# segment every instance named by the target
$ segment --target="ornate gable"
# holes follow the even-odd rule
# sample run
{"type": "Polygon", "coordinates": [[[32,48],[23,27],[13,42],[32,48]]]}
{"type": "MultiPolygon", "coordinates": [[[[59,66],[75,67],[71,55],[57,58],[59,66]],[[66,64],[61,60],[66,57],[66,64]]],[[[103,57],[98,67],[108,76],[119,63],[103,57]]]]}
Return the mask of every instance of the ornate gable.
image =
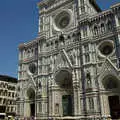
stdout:
{"type": "Polygon", "coordinates": [[[107,58],[103,64],[101,69],[99,73],[101,75],[99,76],[102,80],[105,76],[109,75],[112,75],[117,76],[119,73],[119,71],[115,65],[113,64],[109,58],[107,58]]]}
{"type": "Polygon", "coordinates": [[[63,49],[58,55],[58,56],[55,62],[54,72],[55,72],[61,68],[71,68],[72,70],[72,64],[65,50],[63,49]]]}

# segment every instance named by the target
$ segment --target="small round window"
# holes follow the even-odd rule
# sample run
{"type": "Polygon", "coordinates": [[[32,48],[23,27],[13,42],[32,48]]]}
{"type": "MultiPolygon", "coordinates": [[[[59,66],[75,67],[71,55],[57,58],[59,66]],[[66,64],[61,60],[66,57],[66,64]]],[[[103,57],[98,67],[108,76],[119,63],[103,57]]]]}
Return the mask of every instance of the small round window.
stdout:
{"type": "Polygon", "coordinates": [[[35,63],[31,63],[30,65],[29,63],[29,71],[30,73],[35,74],[37,70],[36,64],[35,63]]]}
{"type": "Polygon", "coordinates": [[[105,56],[109,56],[112,52],[113,54],[114,46],[114,45],[112,41],[108,40],[109,41],[105,41],[100,44],[98,48],[101,54],[105,56]]]}

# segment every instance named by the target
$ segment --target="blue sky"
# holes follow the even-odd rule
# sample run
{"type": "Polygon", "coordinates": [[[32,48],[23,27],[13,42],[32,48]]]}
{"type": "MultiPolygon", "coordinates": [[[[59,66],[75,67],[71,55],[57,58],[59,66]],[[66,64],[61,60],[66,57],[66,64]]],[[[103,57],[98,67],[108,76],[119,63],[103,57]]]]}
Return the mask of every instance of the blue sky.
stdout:
{"type": "MultiPolygon", "coordinates": [[[[29,41],[37,37],[38,27],[38,11],[37,6],[36,4],[41,0],[0,0],[0,56],[0,74],[5,75],[7,75],[18,78],[17,77],[18,61],[18,45],[21,43],[29,41]]],[[[103,10],[104,9],[108,9],[110,5],[111,5],[120,1],[120,0],[97,0],[97,2],[103,10]]]]}

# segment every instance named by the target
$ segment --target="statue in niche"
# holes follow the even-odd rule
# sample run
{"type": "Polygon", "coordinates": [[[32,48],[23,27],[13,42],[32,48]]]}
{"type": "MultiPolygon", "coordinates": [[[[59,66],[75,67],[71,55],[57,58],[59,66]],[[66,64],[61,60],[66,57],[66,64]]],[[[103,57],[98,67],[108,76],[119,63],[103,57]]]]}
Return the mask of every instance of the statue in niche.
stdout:
{"type": "Polygon", "coordinates": [[[69,54],[71,62],[73,65],[76,64],[76,60],[75,62],[76,58],[75,52],[70,52],[70,56],[69,54]]]}
{"type": "Polygon", "coordinates": [[[40,81],[38,86],[39,86],[40,89],[42,86],[40,81]]]}
{"type": "Polygon", "coordinates": [[[90,85],[92,84],[91,81],[91,76],[89,71],[87,71],[86,75],[86,79],[87,87],[89,88],[93,87],[90,85]]]}
{"type": "Polygon", "coordinates": [[[53,62],[54,62],[51,56],[48,61],[49,61],[48,68],[48,72],[51,72],[53,68],[53,62]]]}
{"type": "Polygon", "coordinates": [[[59,114],[59,104],[57,102],[55,105],[55,114],[59,114]]]}

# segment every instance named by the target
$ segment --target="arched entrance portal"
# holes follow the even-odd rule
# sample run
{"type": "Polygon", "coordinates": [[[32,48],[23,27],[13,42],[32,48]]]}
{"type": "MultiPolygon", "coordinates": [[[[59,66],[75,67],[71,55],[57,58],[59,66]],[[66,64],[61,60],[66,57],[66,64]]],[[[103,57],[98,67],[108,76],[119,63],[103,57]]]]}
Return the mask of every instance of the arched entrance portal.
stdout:
{"type": "Polygon", "coordinates": [[[33,88],[29,88],[27,91],[27,93],[29,104],[29,111],[28,109],[29,113],[29,116],[27,117],[33,117],[31,116],[35,117],[35,92],[33,88]]]}
{"type": "Polygon", "coordinates": [[[60,70],[60,71],[56,73],[55,80],[59,87],[60,87],[61,91],[61,100],[62,106],[61,104],[62,108],[62,115],[65,116],[72,116],[73,114],[73,94],[72,79],[72,74],[70,70],[67,69],[64,69],[60,70]]]}
{"type": "Polygon", "coordinates": [[[120,88],[120,83],[118,79],[116,77],[112,76],[110,76],[110,75],[106,77],[103,82],[104,88],[109,92],[108,95],[108,101],[109,105],[110,113],[112,119],[120,119],[120,96],[119,92],[120,88]]]}

